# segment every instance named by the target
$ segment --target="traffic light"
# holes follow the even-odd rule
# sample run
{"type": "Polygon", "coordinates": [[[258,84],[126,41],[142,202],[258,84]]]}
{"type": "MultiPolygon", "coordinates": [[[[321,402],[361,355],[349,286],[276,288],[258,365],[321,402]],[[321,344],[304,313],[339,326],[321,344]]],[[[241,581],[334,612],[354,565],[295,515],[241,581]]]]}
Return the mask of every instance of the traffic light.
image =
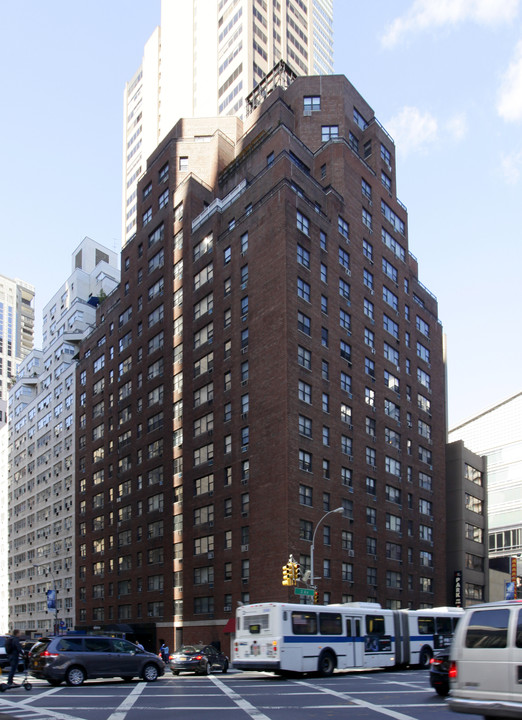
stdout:
{"type": "Polygon", "coordinates": [[[319,598],[317,590],[314,593],[314,604],[318,604],[319,600],[319,598]]]}
{"type": "Polygon", "coordinates": [[[289,586],[293,585],[292,572],[292,568],[290,563],[288,563],[282,567],[282,585],[289,586]]]}
{"type": "Polygon", "coordinates": [[[296,582],[301,579],[301,573],[300,564],[295,562],[293,564],[293,576],[294,582],[296,582]]]}

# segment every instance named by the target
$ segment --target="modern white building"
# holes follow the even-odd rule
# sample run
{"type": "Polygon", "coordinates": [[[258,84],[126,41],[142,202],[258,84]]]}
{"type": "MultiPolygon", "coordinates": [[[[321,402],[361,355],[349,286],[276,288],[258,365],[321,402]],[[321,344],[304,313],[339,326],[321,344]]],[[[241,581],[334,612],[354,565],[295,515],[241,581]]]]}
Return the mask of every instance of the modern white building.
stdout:
{"type": "Polygon", "coordinates": [[[476,454],[487,457],[488,488],[487,493],[489,534],[488,543],[490,558],[510,557],[522,553],[522,393],[518,393],[472,417],[449,431],[449,442],[463,440],[466,447],[476,454]]]}
{"type": "Polygon", "coordinates": [[[285,61],[296,75],[332,74],[333,70],[333,0],[161,0],[161,26],[157,27],[145,45],[142,63],[124,90],[122,245],[136,233],[136,195],[137,181],[145,171],[147,158],[181,117],[211,117],[219,115],[236,115],[243,117],[246,111],[246,97],[280,60],[285,61]]]}
{"type": "Polygon", "coordinates": [[[34,286],[18,279],[13,279],[0,275],[0,633],[7,631],[8,613],[7,534],[7,496],[8,474],[8,397],[10,384],[16,375],[19,364],[33,348],[34,336],[34,286]]]}
{"type": "Polygon", "coordinates": [[[72,274],[45,307],[43,313],[43,349],[31,352],[20,366],[9,400],[9,444],[8,515],[9,631],[17,629],[33,637],[53,630],[57,621],[62,627],[73,628],[75,614],[74,534],[75,406],[75,357],[79,343],[95,322],[96,307],[119,283],[119,255],[86,237],[72,255],[72,274]],[[56,610],[48,609],[48,591],[55,591],[56,610]]]}

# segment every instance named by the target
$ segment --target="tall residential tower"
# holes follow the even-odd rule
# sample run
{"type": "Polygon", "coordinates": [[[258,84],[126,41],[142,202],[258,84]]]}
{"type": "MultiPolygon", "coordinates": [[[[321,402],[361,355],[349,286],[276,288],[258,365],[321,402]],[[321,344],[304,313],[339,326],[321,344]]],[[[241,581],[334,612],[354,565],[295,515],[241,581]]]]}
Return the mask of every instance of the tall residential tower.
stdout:
{"type": "Polygon", "coordinates": [[[145,45],[142,63],[124,90],[122,245],[136,233],[136,195],[137,181],[145,172],[147,158],[180,117],[206,117],[232,114],[244,117],[246,97],[280,60],[284,60],[297,75],[328,74],[333,73],[333,0],[161,0],[161,22],[145,45]]]}
{"type": "Polygon", "coordinates": [[[390,608],[441,605],[446,603],[445,532],[445,387],[441,329],[435,297],[419,282],[417,261],[409,251],[406,207],[396,198],[395,145],[366,102],[342,75],[297,78],[284,89],[276,87],[244,121],[236,117],[180,120],[149,158],[147,172],[138,185],[138,230],[122,252],[122,283],[98,313],[97,327],[81,346],[78,373],[77,509],[80,533],[77,555],[78,626],[84,628],[118,624],[154,648],[161,637],[172,647],[184,641],[226,641],[226,626],[239,602],[290,599],[280,571],[291,553],[305,569],[311,569],[313,532],[321,520],[321,532],[315,540],[314,567],[321,602],[376,601],[390,608]]]}
{"type": "Polygon", "coordinates": [[[74,471],[76,450],[75,427],[75,358],[80,342],[95,320],[95,308],[103,297],[113,291],[119,281],[118,256],[112,251],[86,237],[73,254],[71,275],[46,305],[43,312],[43,350],[33,350],[21,365],[10,393],[8,526],[9,530],[9,630],[18,629],[32,637],[56,631],[56,620],[62,627],[73,628],[75,615],[75,582],[74,546],[76,534],[74,513],[75,503],[74,471]],[[56,610],[48,612],[46,591],[56,592],[56,610]]]}

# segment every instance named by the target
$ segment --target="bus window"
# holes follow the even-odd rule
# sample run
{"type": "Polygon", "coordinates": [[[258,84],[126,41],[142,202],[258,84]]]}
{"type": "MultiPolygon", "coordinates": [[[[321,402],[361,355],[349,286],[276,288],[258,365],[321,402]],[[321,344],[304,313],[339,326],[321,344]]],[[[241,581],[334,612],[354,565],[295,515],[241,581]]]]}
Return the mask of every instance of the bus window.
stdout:
{"type": "Polygon", "coordinates": [[[261,615],[254,615],[245,617],[245,623],[248,627],[248,631],[252,634],[260,634],[262,630],[267,630],[269,627],[269,618],[268,614],[263,614],[261,615]]]}
{"type": "Polygon", "coordinates": [[[365,649],[366,652],[391,652],[391,637],[385,634],[385,621],[383,616],[368,615],[366,618],[366,626],[365,649]]]}
{"type": "Polygon", "coordinates": [[[381,636],[385,634],[385,628],[384,617],[382,616],[367,615],[366,620],[366,630],[367,634],[381,636]]]}
{"type": "Polygon", "coordinates": [[[446,617],[439,617],[435,618],[436,628],[436,633],[440,635],[444,635],[449,636],[452,634],[452,618],[448,616],[446,617]]]}
{"type": "Polygon", "coordinates": [[[320,634],[329,635],[342,635],[342,621],[341,614],[337,613],[319,613],[319,620],[320,634]]]}
{"type": "Polygon", "coordinates": [[[310,612],[300,612],[296,611],[292,613],[292,631],[294,635],[312,635],[317,634],[317,617],[316,613],[310,612]]]}
{"type": "Polygon", "coordinates": [[[424,635],[434,635],[434,617],[418,617],[418,624],[419,634],[424,635]]]}

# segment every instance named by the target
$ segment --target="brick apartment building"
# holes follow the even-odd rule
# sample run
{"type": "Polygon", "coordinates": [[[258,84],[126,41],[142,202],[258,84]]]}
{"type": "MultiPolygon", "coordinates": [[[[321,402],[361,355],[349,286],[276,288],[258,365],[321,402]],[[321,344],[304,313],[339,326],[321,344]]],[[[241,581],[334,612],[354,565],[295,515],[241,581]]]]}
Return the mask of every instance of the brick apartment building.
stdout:
{"type": "Polygon", "coordinates": [[[122,250],[122,283],[99,307],[97,327],[81,347],[78,377],[78,627],[122,627],[155,649],[161,637],[172,647],[183,641],[218,641],[228,650],[228,633],[237,603],[294,599],[293,590],[281,585],[281,568],[291,554],[309,570],[312,534],[317,529],[314,562],[320,601],[373,600],[390,607],[441,605],[446,602],[445,533],[445,387],[441,330],[435,297],[418,281],[417,261],[408,249],[407,212],[396,196],[394,144],[369,106],[343,76],[297,78],[287,89],[267,88],[267,98],[242,122],[235,118],[180,120],[148,160],[148,170],[138,186],[138,233],[122,250]],[[342,505],[343,514],[324,515],[342,505]]]}

